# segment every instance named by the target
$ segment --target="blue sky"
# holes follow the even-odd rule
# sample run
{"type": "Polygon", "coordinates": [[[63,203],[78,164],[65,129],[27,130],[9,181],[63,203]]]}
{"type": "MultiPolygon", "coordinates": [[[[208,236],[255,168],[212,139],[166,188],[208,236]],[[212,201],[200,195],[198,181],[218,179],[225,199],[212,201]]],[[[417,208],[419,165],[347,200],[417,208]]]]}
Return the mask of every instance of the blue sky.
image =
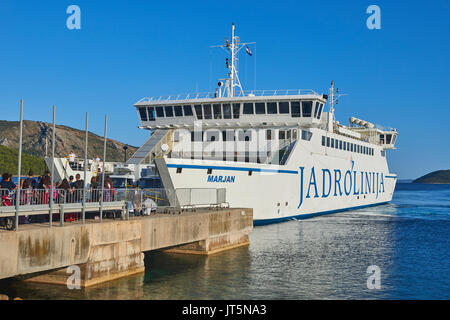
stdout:
{"type": "Polygon", "coordinates": [[[253,90],[256,58],[256,89],[309,88],[325,94],[332,79],[344,94],[336,110],[337,119],[345,125],[351,115],[387,127],[394,127],[399,129],[398,150],[388,152],[390,170],[399,174],[399,178],[414,178],[434,170],[450,168],[450,100],[447,96],[450,84],[450,4],[448,0],[424,1],[221,1],[61,1],[22,1],[0,0],[0,120],[19,120],[19,99],[24,98],[24,118],[32,120],[51,121],[51,105],[57,105],[57,123],[83,129],[86,110],[90,113],[90,130],[102,136],[104,115],[109,114],[109,137],[137,146],[145,141],[149,132],[137,129],[138,118],[132,105],[143,97],[211,90],[217,78],[225,75],[225,66],[220,49],[209,49],[210,45],[220,44],[229,36],[231,23],[235,23],[242,41],[257,41],[254,57],[241,56],[240,70],[242,82],[253,90]],[[369,30],[366,26],[366,8],[373,3],[381,8],[381,30],[369,30]],[[81,10],[81,30],[69,30],[66,26],[67,6],[77,4],[81,10]]]}

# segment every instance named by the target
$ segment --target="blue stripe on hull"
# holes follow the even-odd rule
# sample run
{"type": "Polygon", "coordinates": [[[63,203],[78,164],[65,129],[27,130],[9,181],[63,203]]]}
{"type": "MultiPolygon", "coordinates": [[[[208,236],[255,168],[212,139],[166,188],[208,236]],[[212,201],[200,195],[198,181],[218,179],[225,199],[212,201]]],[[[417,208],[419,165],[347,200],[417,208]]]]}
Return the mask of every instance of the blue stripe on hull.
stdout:
{"type": "Polygon", "coordinates": [[[176,168],[197,169],[209,169],[218,170],[239,171],[243,171],[264,172],[280,173],[293,174],[298,174],[298,171],[288,170],[268,169],[260,168],[238,167],[217,166],[213,165],[210,166],[206,165],[196,165],[174,164],[167,164],[168,169],[169,168],[176,168]]]}
{"type": "Polygon", "coordinates": [[[261,226],[271,224],[284,222],[289,221],[293,219],[306,219],[315,217],[323,215],[327,215],[346,211],[359,209],[387,204],[389,202],[384,202],[380,203],[346,208],[340,209],[321,212],[309,214],[305,214],[287,217],[271,219],[254,220],[254,226],[261,226]]]}

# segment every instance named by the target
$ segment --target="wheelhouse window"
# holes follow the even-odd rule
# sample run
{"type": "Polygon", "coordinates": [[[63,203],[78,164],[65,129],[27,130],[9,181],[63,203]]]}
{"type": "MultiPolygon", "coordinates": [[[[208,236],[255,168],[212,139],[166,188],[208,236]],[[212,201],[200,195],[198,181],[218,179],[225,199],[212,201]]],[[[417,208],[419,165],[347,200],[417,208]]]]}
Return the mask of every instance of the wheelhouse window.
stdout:
{"type": "Polygon", "coordinates": [[[154,107],[149,107],[148,110],[149,121],[155,121],[156,116],[155,109],[154,107]]]}
{"type": "Polygon", "coordinates": [[[320,119],[322,112],[322,111],[324,104],[320,104],[319,110],[317,115],[317,119],[320,119]]]}
{"type": "Polygon", "coordinates": [[[280,130],[279,133],[279,140],[284,140],[286,138],[286,134],[284,130],[280,130]]]}
{"type": "Polygon", "coordinates": [[[391,134],[387,134],[386,137],[386,144],[391,144],[392,135],[391,134]]]}
{"type": "Polygon", "coordinates": [[[267,105],[267,113],[270,114],[277,114],[277,103],[275,102],[268,102],[267,105]]]}
{"type": "Polygon", "coordinates": [[[239,119],[240,113],[240,103],[237,103],[233,104],[233,119],[239,119]]]}
{"type": "Polygon", "coordinates": [[[300,102],[296,101],[292,101],[291,104],[291,116],[294,117],[300,117],[300,102]]]}
{"type": "Polygon", "coordinates": [[[139,108],[139,112],[141,120],[142,121],[148,121],[147,112],[146,107],[141,107],[139,108]]]}
{"type": "Polygon", "coordinates": [[[187,116],[192,116],[193,114],[192,110],[192,106],[190,105],[184,105],[183,107],[184,115],[187,116]]]}
{"type": "Polygon", "coordinates": [[[231,104],[224,104],[222,105],[223,111],[223,115],[224,119],[230,119],[232,118],[231,109],[231,104]]]}
{"type": "Polygon", "coordinates": [[[174,108],[175,112],[175,116],[178,117],[182,117],[183,115],[182,111],[182,107],[180,106],[175,106],[174,108]]]}
{"type": "Polygon", "coordinates": [[[163,108],[165,108],[165,111],[166,117],[173,117],[173,107],[171,106],[167,106],[163,108]]]}
{"type": "Polygon", "coordinates": [[[255,113],[258,114],[263,114],[267,113],[265,111],[265,103],[255,103],[255,113]]]}
{"type": "Polygon", "coordinates": [[[203,118],[202,110],[202,106],[200,105],[195,105],[194,107],[196,114],[198,120],[202,120],[203,118]]]}
{"type": "Polygon", "coordinates": [[[311,117],[312,109],[312,101],[303,101],[302,104],[302,117],[311,117]]]}
{"type": "Polygon", "coordinates": [[[207,104],[209,105],[203,105],[204,119],[212,119],[212,114],[211,105],[207,104]]]}
{"type": "Polygon", "coordinates": [[[158,118],[163,118],[164,116],[164,108],[162,107],[156,107],[156,113],[158,118]]]}
{"type": "Polygon", "coordinates": [[[244,103],[243,112],[243,114],[254,114],[253,103],[244,103]]]}
{"type": "Polygon", "coordinates": [[[289,114],[289,102],[279,102],[279,113],[282,114],[289,114]]]}
{"type": "Polygon", "coordinates": [[[319,102],[317,101],[315,102],[314,113],[314,118],[317,118],[317,116],[319,108],[319,102]]]}
{"type": "Polygon", "coordinates": [[[219,104],[215,104],[213,105],[214,119],[222,119],[221,109],[221,105],[219,104]]]}

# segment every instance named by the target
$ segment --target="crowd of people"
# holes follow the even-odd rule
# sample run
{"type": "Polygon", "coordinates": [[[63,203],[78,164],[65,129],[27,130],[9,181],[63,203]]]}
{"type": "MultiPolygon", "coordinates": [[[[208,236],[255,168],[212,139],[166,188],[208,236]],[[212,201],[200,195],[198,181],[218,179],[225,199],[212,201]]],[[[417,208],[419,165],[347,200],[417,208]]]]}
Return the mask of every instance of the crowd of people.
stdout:
{"type": "MultiPolygon", "coordinates": [[[[55,203],[74,203],[83,201],[83,194],[84,182],[81,178],[80,174],[76,174],[75,181],[73,176],[58,182],[54,182],[52,189],[50,172],[46,171],[44,175],[36,179],[30,169],[28,177],[20,179],[20,205],[41,204],[48,204],[52,198],[55,203]]],[[[2,205],[12,205],[15,200],[15,195],[17,187],[12,180],[12,175],[8,173],[3,173],[0,185],[0,193],[2,197],[2,205]]],[[[96,202],[100,201],[100,197],[102,186],[101,177],[92,177],[90,183],[86,183],[86,201],[92,202],[96,202]]],[[[112,183],[109,177],[105,177],[103,185],[104,192],[103,201],[114,201],[115,192],[112,183]]]]}

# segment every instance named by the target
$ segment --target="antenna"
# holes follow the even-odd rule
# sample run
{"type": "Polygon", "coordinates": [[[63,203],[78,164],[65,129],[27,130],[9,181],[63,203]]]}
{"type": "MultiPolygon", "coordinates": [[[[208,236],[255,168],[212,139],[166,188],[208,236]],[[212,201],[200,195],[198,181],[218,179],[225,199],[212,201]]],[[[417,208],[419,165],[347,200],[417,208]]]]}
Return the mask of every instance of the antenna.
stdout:
{"type": "MultiPolygon", "coordinates": [[[[226,92],[227,97],[235,97],[235,87],[238,87],[241,94],[244,95],[244,92],[241,85],[238,74],[238,67],[237,69],[238,62],[237,53],[245,46],[251,44],[255,44],[255,42],[246,43],[242,43],[239,37],[235,35],[235,25],[236,24],[232,23],[232,30],[231,41],[226,39],[225,40],[225,45],[213,46],[211,48],[215,47],[219,47],[223,49],[230,54],[230,60],[228,57],[226,60],[226,66],[229,71],[228,74],[228,78],[218,80],[225,80],[224,94],[226,92]]],[[[221,95],[219,89],[219,97],[221,95]]]]}
{"type": "Polygon", "coordinates": [[[330,125],[330,121],[328,124],[328,128],[329,130],[333,128],[333,124],[335,120],[335,115],[334,117],[335,110],[334,106],[338,104],[340,96],[344,96],[348,94],[340,94],[339,92],[339,88],[336,88],[336,90],[334,90],[334,81],[331,81],[330,94],[330,120],[332,121],[330,125]]]}

